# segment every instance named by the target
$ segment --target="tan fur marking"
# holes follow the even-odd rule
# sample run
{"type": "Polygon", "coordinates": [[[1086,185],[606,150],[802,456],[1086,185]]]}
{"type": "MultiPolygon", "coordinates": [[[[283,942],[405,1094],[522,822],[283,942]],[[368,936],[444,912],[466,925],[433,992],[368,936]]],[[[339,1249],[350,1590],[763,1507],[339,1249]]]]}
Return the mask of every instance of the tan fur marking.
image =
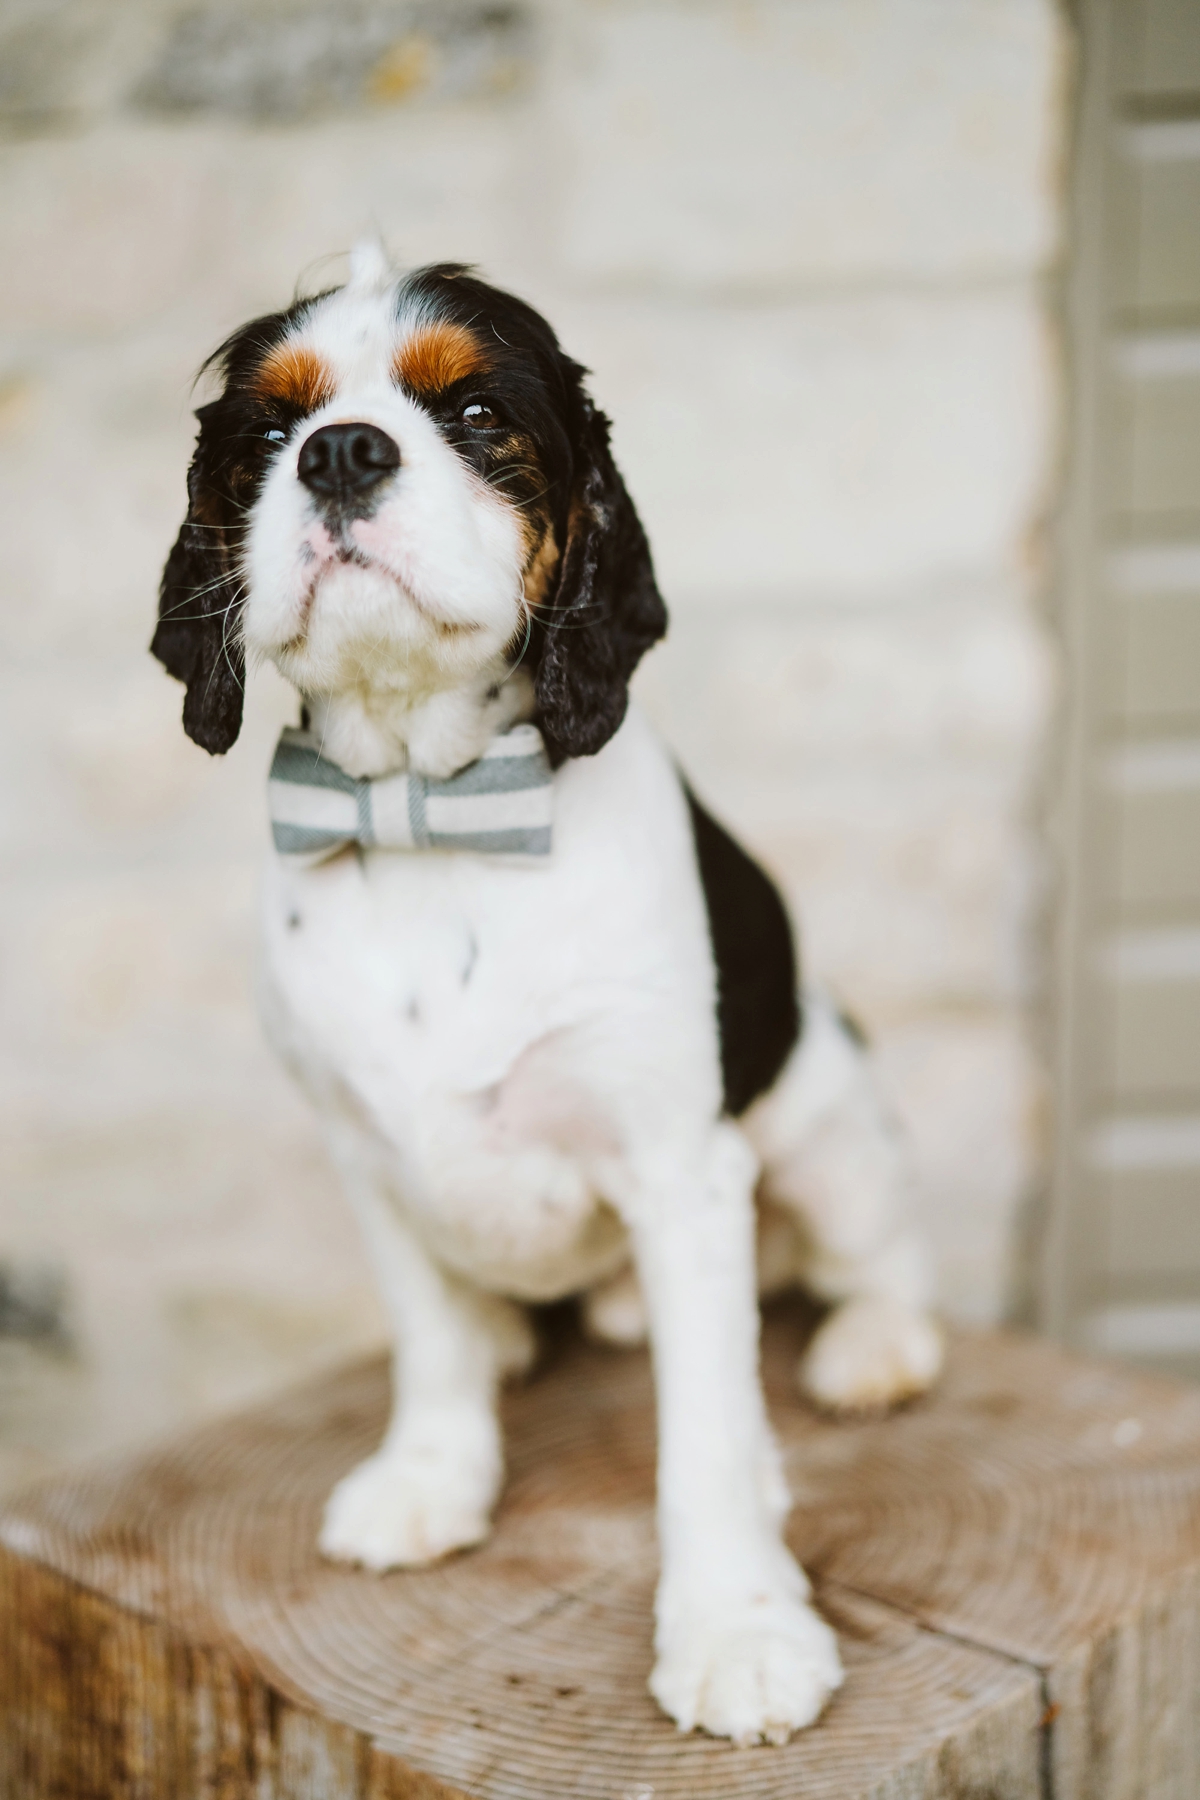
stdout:
{"type": "Polygon", "coordinates": [[[277,400],[311,413],[334,398],[335,386],[333,376],[319,355],[311,349],[293,342],[285,342],[268,353],[255,381],[255,390],[260,398],[277,400]]]}
{"type": "Polygon", "coordinates": [[[490,368],[490,360],[470,330],[463,326],[450,324],[436,324],[417,331],[398,348],[394,363],[395,378],[413,395],[421,397],[436,395],[467,376],[485,374],[490,368]]]}
{"type": "Polygon", "coordinates": [[[553,528],[547,525],[538,541],[533,544],[527,557],[524,574],[524,595],[526,607],[534,613],[545,601],[551,578],[556,571],[559,559],[559,552],[553,528]]]}

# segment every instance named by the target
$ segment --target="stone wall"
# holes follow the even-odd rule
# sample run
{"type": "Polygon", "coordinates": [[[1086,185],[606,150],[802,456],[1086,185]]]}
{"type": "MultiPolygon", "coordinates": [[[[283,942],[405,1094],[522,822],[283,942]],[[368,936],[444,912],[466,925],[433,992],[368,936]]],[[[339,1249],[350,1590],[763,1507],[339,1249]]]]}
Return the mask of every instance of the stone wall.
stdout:
{"type": "Polygon", "coordinates": [[[182,511],[192,377],[202,357],[242,318],[339,274],[338,252],[377,230],[401,260],[467,259],[546,310],[615,419],[615,446],[653,541],[674,628],[637,683],[703,792],[782,878],[803,927],[806,961],[867,1025],[918,1150],[947,1311],[987,1319],[1002,1308],[1014,1211],[1040,1170],[1040,1070],[1029,1043],[1041,866],[1034,816],[1053,672],[1039,610],[1042,517],[1053,486],[1057,373],[1044,284],[1058,246],[1067,41],[1051,0],[503,0],[112,0],[7,0],[0,17],[0,444],[6,516],[1,567],[5,842],[0,1253],[66,1269],[74,1351],[48,1364],[7,1343],[9,1473],[209,1409],[375,1338],[379,1324],[364,1265],[306,1112],[260,1043],[251,1002],[253,890],[264,837],[263,770],[289,698],[274,678],[255,678],[244,739],[225,762],[211,762],[179,732],[180,692],[145,655],[158,570],[182,511]]]}

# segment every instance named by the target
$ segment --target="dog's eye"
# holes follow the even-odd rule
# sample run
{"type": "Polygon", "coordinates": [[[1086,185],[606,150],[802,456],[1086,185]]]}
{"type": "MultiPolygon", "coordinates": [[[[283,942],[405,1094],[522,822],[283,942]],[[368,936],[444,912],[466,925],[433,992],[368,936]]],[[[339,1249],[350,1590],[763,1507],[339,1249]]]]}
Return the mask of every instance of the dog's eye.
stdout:
{"type": "Polygon", "coordinates": [[[493,408],[486,403],[474,401],[464,407],[460,415],[463,423],[475,429],[483,430],[494,429],[500,424],[499,416],[493,408]]]}
{"type": "Polygon", "coordinates": [[[285,441],[286,434],[282,429],[276,428],[271,428],[262,433],[266,441],[279,443],[285,441]]]}

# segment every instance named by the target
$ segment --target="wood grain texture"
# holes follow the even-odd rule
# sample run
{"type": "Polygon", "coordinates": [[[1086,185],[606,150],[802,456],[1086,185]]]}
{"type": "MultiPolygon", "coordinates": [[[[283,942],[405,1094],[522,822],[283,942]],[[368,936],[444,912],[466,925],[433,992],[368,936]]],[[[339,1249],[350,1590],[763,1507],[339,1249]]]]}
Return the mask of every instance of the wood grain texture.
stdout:
{"type": "Polygon", "coordinates": [[[775,1308],[764,1332],[764,1375],[797,1502],[788,1533],[842,1639],[849,1677],[822,1722],[784,1748],[746,1750],[675,1732],[650,1701],[654,1418],[646,1357],[591,1348],[560,1328],[535,1378],[505,1397],[510,1476],[491,1542],[430,1570],[377,1577],[324,1564],[314,1549],[320,1508],[334,1480],[375,1444],[386,1413],[384,1365],[355,1367],[151,1454],[52,1483],[7,1503],[0,1517],[0,1792],[40,1800],[155,1800],[162,1795],[248,1800],[436,1800],[468,1794],[482,1800],[722,1800],[731,1795],[869,1800],[1193,1800],[1200,1791],[1200,1392],[1070,1358],[1036,1341],[998,1335],[958,1337],[938,1395],[893,1416],[850,1425],[819,1420],[792,1395],[791,1370],[805,1329],[796,1308],[775,1308]]]}

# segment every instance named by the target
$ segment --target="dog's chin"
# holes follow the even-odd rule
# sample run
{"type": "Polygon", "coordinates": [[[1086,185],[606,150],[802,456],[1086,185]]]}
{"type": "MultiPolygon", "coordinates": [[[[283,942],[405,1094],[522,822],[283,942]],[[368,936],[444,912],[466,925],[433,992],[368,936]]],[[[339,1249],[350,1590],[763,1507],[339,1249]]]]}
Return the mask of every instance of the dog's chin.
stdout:
{"type": "Polygon", "coordinates": [[[265,654],[302,693],[327,693],[366,688],[439,688],[466,677],[491,659],[516,628],[516,623],[498,632],[485,621],[464,616],[433,599],[417,595],[392,572],[373,561],[357,556],[329,563],[315,577],[288,624],[289,635],[273,642],[256,641],[252,603],[247,619],[247,647],[265,654]]]}

